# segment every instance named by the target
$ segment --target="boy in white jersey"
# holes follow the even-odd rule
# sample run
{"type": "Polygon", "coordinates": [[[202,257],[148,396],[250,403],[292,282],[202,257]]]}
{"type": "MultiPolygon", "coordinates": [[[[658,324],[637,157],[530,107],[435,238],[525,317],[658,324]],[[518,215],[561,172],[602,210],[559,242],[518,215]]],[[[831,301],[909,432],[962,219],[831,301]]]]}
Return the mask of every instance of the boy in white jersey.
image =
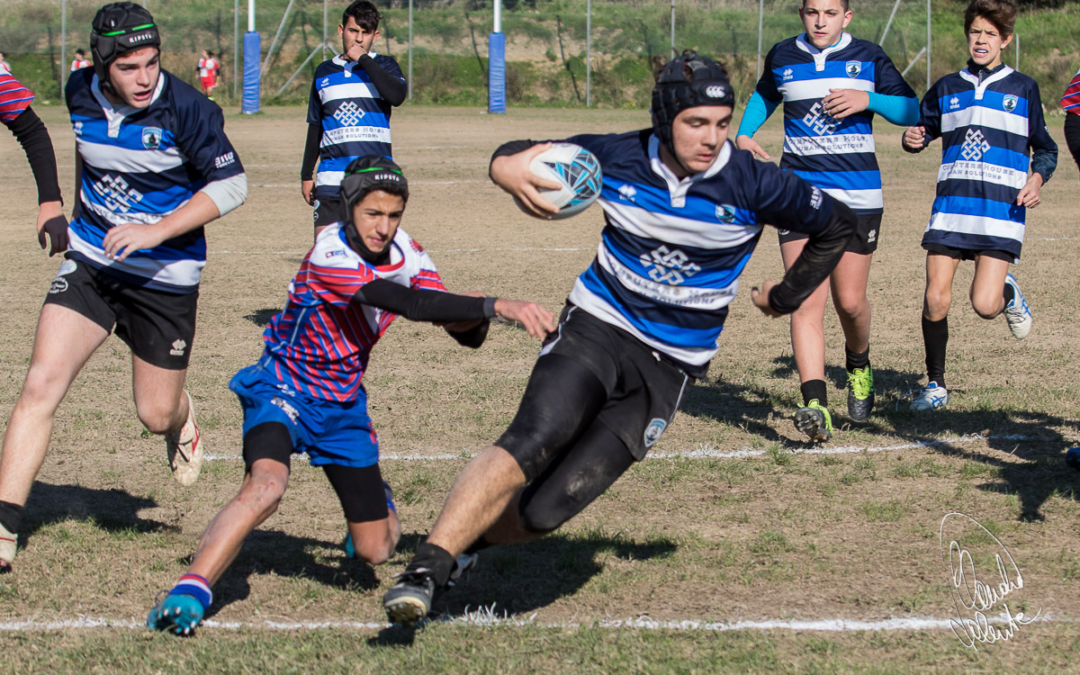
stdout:
{"type": "Polygon", "coordinates": [[[194,334],[200,272],[206,261],[203,226],[240,205],[246,197],[247,183],[243,168],[223,131],[222,111],[185,83],[160,69],[160,38],[152,16],[143,7],[124,1],[103,6],[94,18],[91,35],[94,69],[82,69],[70,75],[65,91],[77,141],[80,186],[76,209],[68,229],[69,250],[41,310],[29,370],[6,431],[0,465],[0,568],[9,568],[16,553],[16,537],[26,499],[47,451],[55,412],[84,364],[113,331],[132,351],[133,393],[139,419],[150,432],[165,436],[170,466],[177,481],[188,486],[197,478],[204,448],[184,384],[194,334]]]}
{"type": "MultiPolygon", "coordinates": [[[[824,311],[831,287],[835,308],[845,336],[846,369],[848,374],[848,414],[856,422],[866,421],[874,404],[873,374],[869,359],[871,310],[866,291],[873,253],[878,246],[883,207],[882,186],[875,154],[872,121],[875,112],[894,124],[909,125],[918,117],[918,100],[884,51],[874,43],[856,39],[844,31],[852,19],[848,0],[804,0],[800,13],[806,32],[774,45],[766,59],[764,72],[749,102],[737,135],[738,146],[769,160],[769,154],[751,137],[782,102],[785,116],[784,154],[780,165],[847,204],[859,215],[859,230],[827,284],[823,284],[791,317],[791,339],[804,405],[795,414],[795,426],[815,442],[827,441],[832,435],[832,419],[828,410],[825,365],[824,311]]],[[[780,233],[781,253],[787,268],[805,245],[805,234],[782,229],[780,233]]]]}
{"type": "Polygon", "coordinates": [[[926,284],[922,321],[928,383],[910,402],[912,412],[927,412],[945,407],[949,399],[944,379],[953,278],[961,260],[973,260],[976,268],[968,296],[977,315],[990,321],[1003,313],[1013,337],[1023,340],[1032,328],[1032,313],[1008,265],[1019,262],[1026,225],[1026,209],[1039,206],[1041,186],[1052,176],[1057,164],[1057,146],[1046,129],[1038,86],[1032,79],[1001,63],[1002,50],[1011,43],[1018,8],[1007,0],[975,0],[965,9],[964,24],[970,57],[967,67],[936,82],[923,99],[919,125],[908,128],[901,140],[906,152],[921,152],[934,138],[942,138],[942,165],[938,173],[937,194],[922,243],[926,253],[926,284]]]}

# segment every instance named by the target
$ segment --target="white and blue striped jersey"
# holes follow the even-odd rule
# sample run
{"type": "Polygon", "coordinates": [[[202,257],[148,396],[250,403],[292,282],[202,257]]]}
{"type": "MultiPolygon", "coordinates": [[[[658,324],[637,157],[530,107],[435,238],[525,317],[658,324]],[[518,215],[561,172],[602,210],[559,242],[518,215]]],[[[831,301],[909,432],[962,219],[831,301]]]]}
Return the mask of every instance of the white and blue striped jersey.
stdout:
{"type": "Polygon", "coordinates": [[[103,271],[140,286],[179,293],[196,292],[206,260],[206,244],[202,227],[166,241],[154,248],[136,251],[120,262],[106,258],[101,244],[109,228],[127,223],[153,225],[180,208],[208,183],[233,177],[244,172],[238,156],[223,130],[224,120],[221,108],[184,82],[162,70],[149,106],[141,109],[111,104],[101,92],[96,74],[88,68],[71,73],[65,92],[82,167],[79,200],[69,231],[69,255],[103,271]]]}
{"type": "MultiPolygon", "coordinates": [[[[315,198],[333,198],[338,196],[345,169],[355,158],[366,155],[377,155],[392,158],[390,123],[392,107],[381,95],[362,66],[339,55],[318,66],[310,95],[307,123],[323,127],[314,192],[315,198]]],[[[392,57],[372,53],[375,63],[389,74],[405,82],[401,69],[392,57]]]]}
{"type": "Polygon", "coordinates": [[[923,242],[970,250],[998,250],[1013,254],[1019,260],[1025,231],[1026,208],[1015,203],[1028,178],[1029,148],[1057,150],[1046,128],[1038,86],[1033,79],[1003,65],[982,79],[968,69],[942,77],[928,92],[922,101],[919,125],[925,127],[928,141],[940,137],[942,141],[942,163],[938,173],[937,194],[923,242]]]}
{"type": "Polygon", "coordinates": [[[823,111],[822,100],[830,94],[830,89],[853,89],[890,96],[915,98],[915,94],[879,45],[844,34],[835,46],[820,50],[808,41],[803,34],[777,43],[766,56],[764,72],[755,90],[766,100],[775,103],[783,102],[785,135],[781,168],[787,169],[851,207],[856,213],[874,214],[883,213],[882,181],[876,158],[873,131],[873,112],[865,111],[837,120],[823,111]]]}
{"type": "Polygon", "coordinates": [[[813,234],[828,226],[834,202],[820,190],[770,163],[758,162],[727,140],[717,160],[707,171],[679,180],[658,156],[659,142],[650,129],[622,134],[575,136],[566,142],[579,144],[596,155],[603,169],[603,184],[600,199],[606,222],[595,262],[577,280],[568,300],[590,314],[629,333],[646,344],[685,365],[690,374],[702,374],[717,350],[717,343],[742,273],[766,223],[813,234]]]}

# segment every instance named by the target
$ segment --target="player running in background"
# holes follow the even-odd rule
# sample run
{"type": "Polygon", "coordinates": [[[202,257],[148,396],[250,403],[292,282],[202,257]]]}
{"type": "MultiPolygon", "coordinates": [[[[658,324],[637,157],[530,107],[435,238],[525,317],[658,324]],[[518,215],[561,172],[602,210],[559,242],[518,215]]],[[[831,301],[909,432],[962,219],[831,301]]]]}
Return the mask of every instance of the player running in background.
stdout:
{"type": "MultiPolygon", "coordinates": [[[[805,0],[799,11],[806,32],[775,44],[766,57],[764,72],[749,102],[737,134],[737,145],[767,160],[771,157],[752,137],[777,107],[783,104],[785,137],[781,165],[851,207],[859,216],[859,229],[830,278],[791,317],[791,339],[804,405],[795,414],[795,426],[815,442],[829,441],[833,428],[828,406],[825,376],[826,341],[824,334],[824,313],[830,290],[845,339],[848,415],[857,423],[867,420],[874,404],[873,372],[869,361],[871,309],[866,290],[873,256],[880,240],[883,208],[882,182],[876,158],[872,124],[875,112],[894,124],[907,126],[918,120],[918,98],[878,44],[854,38],[844,30],[853,19],[848,0],[805,0]]],[[[789,268],[804,247],[807,235],[785,227],[779,234],[783,262],[789,268]]]]}
{"type": "Polygon", "coordinates": [[[148,627],[188,635],[197,625],[212,602],[211,589],[238,553],[246,536],[275,512],[287,485],[291,454],[306,451],[313,466],[321,466],[338,496],[347,522],[346,552],[371,564],[384,563],[393,552],[401,532],[389,488],[380,475],[378,441],[367,411],[367,393],[362,383],[372,349],[397,316],[440,324],[461,344],[477,349],[485,340],[490,318],[497,316],[521,322],[533,337],[542,337],[554,328],[554,316],[537,304],[475,294],[448,294],[428,254],[399,227],[409,194],[406,178],[396,164],[379,156],[364,156],[348,165],[341,186],[346,221],[325,227],[290,285],[286,308],[272,320],[264,335],[265,351],[257,364],[241,370],[230,383],[244,410],[243,454],[247,469],[240,493],[211,523],[199,544],[191,569],[147,617],[148,627]]]}
{"type": "Polygon", "coordinates": [[[1076,163],[1080,168],[1080,71],[1078,71],[1066,89],[1060,102],[1067,113],[1064,125],[1066,144],[1076,163]]]}
{"type": "Polygon", "coordinates": [[[396,61],[389,56],[377,54],[374,50],[381,16],[374,4],[366,0],[356,0],[345,9],[338,31],[342,41],[342,53],[318,66],[311,89],[307,121],[309,125],[301,169],[302,198],[314,209],[313,215],[316,239],[322,226],[341,220],[339,189],[344,170],[355,158],[365,155],[376,155],[392,158],[390,123],[392,108],[403,104],[407,93],[406,81],[396,61]],[[313,182],[312,177],[318,159],[318,170],[313,182]]]}
{"type": "MultiPolygon", "coordinates": [[[[50,244],[50,257],[67,249],[67,223],[62,210],[62,198],[57,176],[57,168],[53,146],[47,128],[31,107],[34,95],[12,76],[7,74],[0,74],[0,121],[12,132],[23,148],[31,167],[37,188],[39,208],[36,227],[39,243],[42,249],[50,244]]],[[[0,524],[4,523],[0,504],[0,524]]]]}
{"type": "Polygon", "coordinates": [[[220,65],[214,56],[213,52],[209,50],[204,50],[201,57],[198,62],[197,69],[199,73],[201,87],[204,94],[211,100],[213,100],[213,89],[218,85],[218,76],[220,69],[220,65]]]}
{"type": "Polygon", "coordinates": [[[928,383],[911,401],[910,410],[920,412],[943,408],[949,400],[944,376],[948,335],[947,316],[951,305],[954,274],[961,260],[974,260],[975,272],[969,295],[974,311],[988,321],[1003,313],[1015,338],[1024,339],[1032,327],[1032,314],[1008,265],[1019,261],[1025,230],[1026,209],[1039,206],[1041,186],[1049,180],[1057,165],[1057,147],[1046,129],[1038,86],[1034,80],[1001,63],[1001,52],[1011,41],[1018,8],[1007,0],[974,0],[963,13],[970,58],[967,68],[939,79],[923,98],[918,126],[909,127],[901,139],[905,151],[920,152],[935,138],[942,138],[942,165],[938,172],[937,195],[921,245],[926,249],[926,286],[922,319],[928,383]]]}
{"type": "MultiPolygon", "coordinates": [[[[501,438],[474,458],[459,476],[431,532],[383,602],[390,620],[412,623],[427,615],[434,591],[446,585],[457,555],[490,545],[522,542],[550,533],[588,506],[651,448],[671,423],[690,381],[706,374],[739,280],[766,222],[808,233],[809,241],[780,284],[767,283],[750,293],[754,305],[771,317],[793,312],[832,272],[854,231],[856,217],[850,209],[794,175],[736,149],[727,139],[735,98],[725,70],[707,58],[688,53],[669,62],[659,74],[652,96],[652,128],[623,134],[575,136],[567,140],[595,153],[603,169],[602,205],[606,221],[596,260],[576,281],[556,332],[545,341],[515,418],[501,438]]],[[[530,161],[549,146],[521,140],[496,149],[490,168],[492,180],[539,215],[556,211],[536,190],[553,184],[530,173],[530,161]]]]}
{"type": "Polygon", "coordinates": [[[85,52],[81,49],[77,49],[75,52],[75,57],[70,66],[70,72],[74,72],[78,70],[92,66],[92,62],[85,58],[85,52]]]}
{"type": "Polygon", "coordinates": [[[174,478],[189,486],[198,475],[203,450],[189,396],[183,388],[194,335],[199,282],[206,254],[203,226],[240,205],[246,199],[247,183],[239,159],[224,133],[222,111],[176,77],[160,69],[160,36],[150,13],[130,1],[102,6],[93,20],[91,38],[94,67],[72,73],[65,88],[76,139],[79,198],[68,233],[70,247],[41,309],[29,370],[6,431],[0,463],[0,566],[9,568],[16,552],[15,540],[26,499],[46,454],[56,409],[82,367],[113,330],[131,348],[134,399],[139,419],[151,433],[164,435],[174,478]]]}

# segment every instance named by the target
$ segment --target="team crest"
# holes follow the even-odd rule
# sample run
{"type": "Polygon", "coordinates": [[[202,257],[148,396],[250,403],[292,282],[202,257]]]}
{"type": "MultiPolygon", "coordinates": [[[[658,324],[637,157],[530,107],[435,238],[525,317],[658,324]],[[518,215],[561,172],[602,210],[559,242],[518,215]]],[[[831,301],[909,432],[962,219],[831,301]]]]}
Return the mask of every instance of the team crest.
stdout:
{"type": "Polygon", "coordinates": [[[848,61],[845,66],[845,71],[850,78],[854,78],[858,77],[861,72],[862,68],[861,62],[857,61],[848,61]]]}
{"type": "Polygon", "coordinates": [[[658,418],[654,418],[647,427],[644,433],[644,443],[646,448],[649,448],[657,442],[666,428],[667,423],[662,419],[658,418]]]}
{"type": "Polygon", "coordinates": [[[734,206],[727,204],[721,204],[716,206],[715,213],[716,211],[716,216],[721,223],[733,223],[736,216],[736,210],[734,206]]]}
{"type": "Polygon", "coordinates": [[[155,150],[160,148],[162,131],[160,128],[154,127],[145,127],[142,131],[141,139],[144,147],[149,150],[155,150]]]}
{"type": "Polygon", "coordinates": [[[1005,95],[1003,102],[1003,107],[1006,112],[1013,112],[1017,106],[1018,101],[1018,97],[1015,95],[1005,95]]]}

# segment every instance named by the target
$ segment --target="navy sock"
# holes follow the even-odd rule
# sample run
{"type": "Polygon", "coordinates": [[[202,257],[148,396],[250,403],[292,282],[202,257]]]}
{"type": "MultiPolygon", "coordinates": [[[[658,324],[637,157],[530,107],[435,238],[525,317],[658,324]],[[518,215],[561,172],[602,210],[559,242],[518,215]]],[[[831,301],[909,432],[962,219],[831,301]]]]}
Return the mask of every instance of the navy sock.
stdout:
{"type": "Polygon", "coordinates": [[[0,524],[12,534],[18,534],[25,511],[24,507],[10,502],[0,501],[0,524]]]}
{"type": "Polygon", "coordinates": [[[1005,301],[1006,306],[1011,302],[1012,302],[1015,296],[1014,290],[1012,285],[1005,283],[1003,289],[1003,297],[1005,301]]]}
{"type": "Polygon", "coordinates": [[[447,584],[455,562],[454,556],[441,547],[424,542],[420,544],[412,560],[407,567],[407,571],[422,568],[428,569],[435,582],[437,587],[442,587],[447,584]]]}
{"type": "Polygon", "coordinates": [[[846,366],[848,372],[864,369],[869,366],[869,347],[863,353],[856,353],[849,350],[845,344],[846,366]]]}
{"type": "Polygon", "coordinates": [[[922,321],[922,328],[926,358],[927,375],[930,382],[936,382],[940,387],[945,387],[944,375],[948,337],[948,326],[947,317],[939,321],[931,321],[923,316],[922,321]]]}

